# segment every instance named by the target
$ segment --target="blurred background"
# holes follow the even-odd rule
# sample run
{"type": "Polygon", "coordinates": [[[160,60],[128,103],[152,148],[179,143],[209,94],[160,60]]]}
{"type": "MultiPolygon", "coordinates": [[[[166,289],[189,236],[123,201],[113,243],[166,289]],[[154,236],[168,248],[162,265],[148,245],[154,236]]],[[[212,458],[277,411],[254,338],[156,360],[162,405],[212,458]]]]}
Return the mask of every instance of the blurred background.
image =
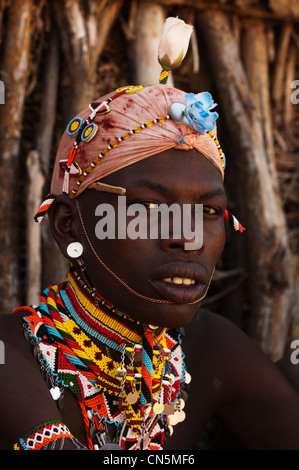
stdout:
{"type": "Polygon", "coordinates": [[[59,140],[70,119],[88,103],[121,86],[158,83],[160,73],[157,52],[164,21],[168,16],[177,16],[194,27],[190,48],[180,68],[174,71],[168,83],[189,92],[209,91],[218,105],[218,134],[227,159],[225,183],[230,209],[247,229],[242,236],[227,226],[227,244],[216,270],[209,293],[202,306],[229,318],[245,330],[274,361],[280,358],[294,339],[299,339],[299,76],[299,0],[160,0],[0,0],[0,189],[0,313],[9,313],[18,305],[38,303],[41,290],[48,285],[66,279],[67,265],[51,238],[47,218],[39,226],[32,218],[49,189],[49,178],[59,140]]]}

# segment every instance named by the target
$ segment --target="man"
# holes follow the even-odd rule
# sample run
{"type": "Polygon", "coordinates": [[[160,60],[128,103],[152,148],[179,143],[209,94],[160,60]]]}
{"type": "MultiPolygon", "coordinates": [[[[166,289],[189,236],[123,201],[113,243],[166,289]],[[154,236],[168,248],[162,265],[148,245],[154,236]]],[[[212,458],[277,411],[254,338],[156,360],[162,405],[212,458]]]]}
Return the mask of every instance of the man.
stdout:
{"type": "MultiPolygon", "coordinates": [[[[35,218],[39,221],[48,211],[52,233],[62,252],[71,261],[68,281],[45,289],[38,307],[24,307],[13,314],[1,316],[1,338],[5,344],[6,362],[0,369],[1,391],[1,448],[6,449],[74,448],[138,450],[193,449],[210,418],[215,416],[249,449],[298,449],[299,396],[279,371],[247,336],[227,320],[215,314],[200,309],[200,301],[205,296],[225,242],[224,223],[228,215],[223,184],[224,156],[216,136],[214,105],[209,94],[187,95],[182,91],[160,85],[148,87],[125,87],[93,103],[70,123],[59,147],[53,173],[51,192],[35,218]],[[153,236],[151,220],[161,207],[180,209],[181,218],[169,213],[169,236],[153,236]],[[185,208],[190,208],[191,238],[182,230],[185,208]],[[202,225],[196,224],[196,211],[202,209],[202,225]],[[146,228],[142,237],[132,236],[141,230],[141,225],[146,228]],[[111,216],[104,218],[103,206],[111,216]],[[23,327],[28,341],[22,339],[23,327]],[[136,208],[141,216],[136,222],[136,208]]],[[[165,211],[158,214],[158,229],[161,229],[165,211]]],[[[242,229],[234,217],[234,228],[242,229]]]]}

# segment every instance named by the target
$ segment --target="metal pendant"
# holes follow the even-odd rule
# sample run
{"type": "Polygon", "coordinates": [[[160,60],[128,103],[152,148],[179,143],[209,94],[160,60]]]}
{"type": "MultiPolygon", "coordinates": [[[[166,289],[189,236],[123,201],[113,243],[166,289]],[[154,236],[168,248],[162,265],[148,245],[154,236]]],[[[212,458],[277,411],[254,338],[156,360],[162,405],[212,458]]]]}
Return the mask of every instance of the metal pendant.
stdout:
{"type": "Polygon", "coordinates": [[[127,373],[126,369],[127,368],[122,367],[118,368],[115,374],[115,377],[120,380],[122,380],[125,376],[126,378],[126,373],[127,373]]]}
{"type": "Polygon", "coordinates": [[[175,404],[165,404],[164,407],[164,409],[163,413],[168,416],[174,413],[175,409],[175,404]]]}
{"type": "Polygon", "coordinates": [[[138,400],[139,397],[137,393],[135,392],[130,392],[127,396],[127,400],[128,404],[132,404],[131,405],[135,404],[138,400]]]}
{"type": "Polygon", "coordinates": [[[61,391],[60,391],[59,387],[55,386],[50,389],[50,392],[52,396],[53,400],[55,400],[55,401],[59,399],[61,395],[61,391]]]}
{"type": "Polygon", "coordinates": [[[178,398],[177,403],[176,401],[176,406],[177,410],[183,410],[185,406],[185,400],[182,398],[178,398]]]}
{"type": "Polygon", "coordinates": [[[64,396],[62,388],[61,390],[58,386],[54,386],[50,388],[50,392],[53,399],[56,403],[57,406],[59,410],[63,409],[64,403],[64,396]]]}
{"type": "Polygon", "coordinates": [[[182,410],[178,411],[176,411],[175,414],[177,418],[179,423],[184,421],[186,417],[186,415],[184,411],[182,410]]]}
{"type": "Polygon", "coordinates": [[[162,403],[158,403],[158,402],[154,404],[153,409],[154,413],[158,415],[164,412],[164,404],[162,403]]]}
{"type": "Polygon", "coordinates": [[[150,443],[150,436],[149,438],[148,434],[144,434],[143,436],[139,436],[137,440],[137,446],[139,450],[147,450],[150,443]]]}
{"type": "Polygon", "coordinates": [[[168,421],[171,426],[175,426],[179,421],[178,422],[178,417],[176,413],[172,414],[171,413],[168,417],[168,421]]]}

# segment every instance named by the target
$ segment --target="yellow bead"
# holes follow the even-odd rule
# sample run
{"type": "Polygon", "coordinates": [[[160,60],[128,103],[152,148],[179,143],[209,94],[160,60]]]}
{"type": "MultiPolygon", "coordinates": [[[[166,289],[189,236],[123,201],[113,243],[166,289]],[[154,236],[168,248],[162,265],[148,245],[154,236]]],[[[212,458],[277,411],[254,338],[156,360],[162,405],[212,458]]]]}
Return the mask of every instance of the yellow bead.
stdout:
{"type": "Polygon", "coordinates": [[[117,93],[124,91],[126,92],[124,93],[134,93],[141,90],[144,87],[141,85],[139,86],[127,86],[121,87],[117,89],[116,90],[117,93]]]}

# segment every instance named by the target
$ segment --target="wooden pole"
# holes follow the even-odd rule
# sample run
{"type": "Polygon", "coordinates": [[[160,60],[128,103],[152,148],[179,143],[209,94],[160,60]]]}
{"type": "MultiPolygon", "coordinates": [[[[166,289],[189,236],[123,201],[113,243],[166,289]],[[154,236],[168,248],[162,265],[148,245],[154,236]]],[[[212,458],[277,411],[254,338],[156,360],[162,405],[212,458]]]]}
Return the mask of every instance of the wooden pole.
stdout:
{"type": "Polygon", "coordinates": [[[55,16],[58,26],[64,60],[66,65],[65,72],[66,79],[69,83],[68,92],[65,93],[66,109],[66,114],[65,119],[68,120],[92,101],[98,98],[95,94],[97,75],[97,64],[105,44],[109,40],[109,36],[112,26],[118,15],[124,0],[89,0],[84,8],[80,0],[75,0],[71,2],[67,0],[53,0],[55,16]]]}
{"type": "Polygon", "coordinates": [[[277,108],[280,104],[283,97],[284,89],[285,74],[285,70],[288,59],[288,53],[291,36],[294,27],[292,23],[285,23],[282,28],[278,49],[277,59],[275,63],[275,67],[273,76],[272,93],[272,97],[277,108]]]}
{"type": "Polygon", "coordinates": [[[40,225],[35,223],[33,218],[38,208],[49,189],[49,175],[52,152],[53,134],[56,117],[59,74],[59,55],[58,38],[56,30],[52,27],[48,39],[48,47],[44,67],[42,90],[42,94],[37,132],[34,143],[34,149],[29,152],[26,163],[28,178],[27,203],[27,215],[26,226],[27,230],[26,301],[29,305],[33,303],[38,304],[42,289],[53,282],[53,280],[64,279],[67,268],[67,263],[57,246],[51,234],[47,216],[40,225]]]}
{"type": "MultiPolygon", "coordinates": [[[[243,18],[257,18],[266,20],[283,21],[298,21],[299,17],[299,6],[297,0],[271,0],[270,8],[266,8],[257,4],[262,2],[259,2],[248,1],[248,6],[246,0],[241,3],[235,1],[233,6],[224,0],[212,1],[214,0],[159,0],[159,3],[166,8],[180,7],[189,8],[194,8],[200,11],[204,11],[208,10],[212,13],[223,12],[229,14],[235,14],[243,18]],[[253,6],[249,5],[251,4],[256,4],[253,6]]],[[[152,0],[141,0],[145,3],[152,3],[152,0]]]]}
{"type": "Polygon", "coordinates": [[[41,250],[41,245],[40,226],[34,222],[33,218],[38,208],[39,203],[42,199],[45,179],[43,172],[41,171],[40,156],[36,149],[29,152],[26,160],[28,179],[28,188],[26,206],[26,210],[27,214],[26,223],[27,228],[26,233],[27,237],[26,251],[27,256],[26,277],[26,301],[28,305],[37,304],[38,306],[41,292],[42,267],[41,250]]]}
{"type": "MultiPolygon", "coordinates": [[[[54,0],[53,4],[56,22],[58,27],[59,43],[63,57],[60,73],[65,76],[65,82],[69,84],[63,95],[61,109],[63,109],[62,124],[64,126],[78,112],[99,96],[95,95],[97,76],[97,67],[98,61],[113,24],[122,6],[123,0],[90,0],[84,9],[81,1],[75,0],[71,2],[54,0]]],[[[48,113],[42,113],[47,117],[50,112],[50,118],[43,125],[41,136],[37,143],[41,158],[42,168],[46,175],[49,171],[50,152],[53,129],[56,106],[56,99],[53,95],[57,93],[55,86],[58,78],[57,60],[58,46],[52,48],[52,60],[49,56],[49,68],[52,72],[54,79],[52,86],[49,79],[45,84],[45,97],[50,106],[48,113]],[[45,153],[41,148],[45,146],[45,153]]],[[[42,241],[42,274],[41,285],[46,286],[54,281],[64,278],[66,273],[68,264],[66,259],[61,254],[50,232],[48,220],[46,217],[42,223],[41,231],[42,241]]]]}
{"type": "Polygon", "coordinates": [[[1,67],[2,73],[2,79],[5,85],[5,103],[0,106],[1,151],[0,156],[0,177],[1,183],[0,216],[0,277],[1,292],[5,294],[0,298],[0,313],[8,313],[20,303],[19,287],[18,258],[18,224],[20,213],[18,202],[18,193],[24,181],[24,175],[19,175],[19,153],[23,114],[30,67],[31,25],[32,16],[34,9],[33,0],[14,0],[7,10],[6,34],[5,41],[2,45],[3,54],[1,67]]]}
{"type": "MultiPolygon", "coordinates": [[[[230,137],[235,155],[228,155],[228,166],[237,164],[239,177],[237,183],[240,188],[240,196],[246,216],[245,224],[247,225],[246,237],[247,251],[250,255],[248,261],[250,273],[248,284],[248,301],[250,305],[249,323],[249,333],[267,354],[276,359],[283,354],[286,337],[286,322],[282,331],[278,332],[272,321],[281,315],[282,322],[287,319],[289,312],[288,298],[290,282],[288,268],[290,256],[285,218],[281,202],[269,136],[264,120],[269,112],[265,107],[265,98],[257,104],[256,90],[251,89],[252,76],[258,72],[257,63],[259,59],[259,43],[251,36],[252,46],[255,50],[252,61],[251,77],[247,78],[231,29],[228,16],[222,12],[202,11],[198,16],[198,21],[211,61],[211,67],[223,108],[227,131],[230,137]]],[[[264,48],[264,41],[260,47],[264,48]]]]}
{"type": "MultiPolygon", "coordinates": [[[[257,136],[259,134],[260,158],[255,161],[260,177],[261,184],[259,190],[266,197],[260,200],[264,207],[260,204],[261,215],[269,219],[265,221],[270,230],[274,230],[278,233],[273,237],[274,245],[271,250],[266,240],[262,244],[260,248],[261,254],[261,260],[266,268],[262,276],[257,272],[261,282],[268,283],[268,294],[264,296],[264,302],[261,306],[259,316],[252,319],[251,330],[255,336],[262,339],[262,344],[266,350],[270,350],[275,357],[279,357],[284,351],[290,323],[290,288],[291,280],[289,266],[285,263],[290,261],[290,257],[285,216],[283,211],[274,151],[271,102],[270,97],[270,85],[267,37],[263,20],[246,20],[243,37],[244,43],[244,61],[251,92],[255,102],[255,114],[254,119],[257,136]],[[269,304],[266,299],[271,295],[274,301],[269,304]]],[[[257,264],[256,269],[260,269],[257,264]]]]}
{"type": "MultiPolygon", "coordinates": [[[[158,49],[164,23],[165,19],[165,11],[158,3],[153,2],[149,3],[138,3],[135,25],[135,34],[134,40],[129,44],[133,51],[130,55],[131,57],[132,67],[134,71],[134,81],[136,84],[149,85],[158,84],[161,70],[161,67],[158,61],[158,49]]],[[[166,84],[173,87],[173,79],[171,73],[166,84]]]]}

